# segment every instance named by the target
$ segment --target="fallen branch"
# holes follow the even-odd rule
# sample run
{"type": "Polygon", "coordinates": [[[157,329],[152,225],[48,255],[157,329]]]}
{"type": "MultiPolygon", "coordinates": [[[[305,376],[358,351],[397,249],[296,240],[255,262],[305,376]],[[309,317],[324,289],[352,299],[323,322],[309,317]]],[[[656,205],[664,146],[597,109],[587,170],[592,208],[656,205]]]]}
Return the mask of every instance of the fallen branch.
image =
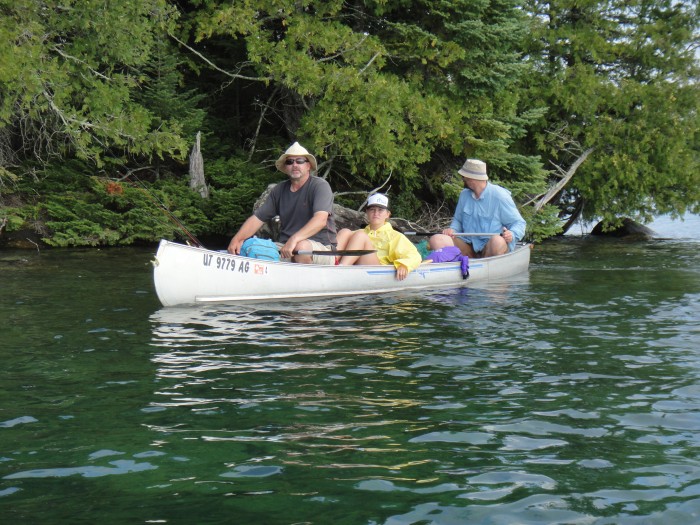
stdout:
{"type": "Polygon", "coordinates": [[[570,180],[580,166],[594,150],[594,148],[589,148],[582,153],[570,167],[564,176],[542,196],[539,196],[532,200],[540,199],[535,206],[535,211],[539,211],[542,207],[554,198],[565,186],[570,180]]]}
{"type": "Polygon", "coordinates": [[[41,254],[40,253],[39,245],[37,243],[32,240],[28,238],[25,238],[26,240],[32,244],[34,244],[37,250],[37,253],[41,254]]]}

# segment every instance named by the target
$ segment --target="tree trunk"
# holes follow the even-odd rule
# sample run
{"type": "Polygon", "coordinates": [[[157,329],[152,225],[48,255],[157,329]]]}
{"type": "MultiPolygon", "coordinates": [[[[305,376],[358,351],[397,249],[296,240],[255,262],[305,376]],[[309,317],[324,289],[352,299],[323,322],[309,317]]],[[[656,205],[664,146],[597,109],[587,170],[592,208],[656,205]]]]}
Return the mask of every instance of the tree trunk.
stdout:
{"type": "Polygon", "coordinates": [[[573,211],[562,228],[562,235],[567,233],[571,227],[572,227],[582,214],[585,202],[584,198],[579,198],[576,202],[573,211]]]}

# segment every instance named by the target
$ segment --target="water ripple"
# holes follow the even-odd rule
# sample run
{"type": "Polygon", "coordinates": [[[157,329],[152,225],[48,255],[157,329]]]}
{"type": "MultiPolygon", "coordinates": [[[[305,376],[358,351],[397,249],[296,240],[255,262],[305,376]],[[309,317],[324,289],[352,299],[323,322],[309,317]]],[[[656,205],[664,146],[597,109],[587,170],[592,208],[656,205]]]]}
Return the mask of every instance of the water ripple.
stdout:
{"type": "MultiPolygon", "coordinates": [[[[21,516],[34,523],[68,522],[79,514],[89,521],[195,523],[205,514],[210,522],[290,523],[379,524],[547,524],[684,525],[695,522],[700,512],[700,352],[700,255],[682,243],[609,243],[583,239],[538,246],[529,277],[494,286],[293,303],[163,308],[139,294],[151,281],[134,283],[133,259],[111,274],[103,264],[95,264],[110,280],[67,287],[68,274],[43,267],[42,280],[61,301],[51,304],[65,315],[42,317],[32,305],[47,299],[29,289],[38,277],[22,280],[7,315],[11,325],[2,338],[23,351],[4,352],[3,400],[0,519],[21,516]],[[79,288],[81,301],[63,304],[79,288]],[[112,290],[105,305],[104,286],[112,290]]],[[[86,274],[81,251],[76,273],[86,274]]]]}

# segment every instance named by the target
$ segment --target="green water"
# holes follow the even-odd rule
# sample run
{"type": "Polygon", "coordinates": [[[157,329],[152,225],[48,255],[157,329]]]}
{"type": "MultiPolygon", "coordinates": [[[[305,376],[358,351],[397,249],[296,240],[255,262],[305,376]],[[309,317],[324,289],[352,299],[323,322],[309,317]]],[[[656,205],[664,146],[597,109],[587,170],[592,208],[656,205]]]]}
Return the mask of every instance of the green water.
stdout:
{"type": "Polygon", "coordinates": [[[0,523],[464,524],[688,524],[700,521],[700,244],[674,240],[631,243],[567,239],[535,247],[529,275],[502,284],[433,293],[409,293],[313,302],[161,309],[151,286],[150,249],[0,252],[0,523]]]}

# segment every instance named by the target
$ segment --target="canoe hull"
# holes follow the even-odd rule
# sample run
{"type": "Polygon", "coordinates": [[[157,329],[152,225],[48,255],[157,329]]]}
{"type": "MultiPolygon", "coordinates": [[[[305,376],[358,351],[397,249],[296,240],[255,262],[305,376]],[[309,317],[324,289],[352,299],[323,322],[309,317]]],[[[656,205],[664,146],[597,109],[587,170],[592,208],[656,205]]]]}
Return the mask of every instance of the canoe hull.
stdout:
{"type": "Polygon", "coordinates": [[[498,257],[470,260],[470,277],[466,280],[462,279],[459,263],[422,264],[403,281],[396,281],[394,266],[333,266],[263,261],[161,240],[154,262],[154,282],[157,296],[164,306],[221,302],[253,302],[393,292],[403,290],[463,286],[480,282],[501,280],[528,270],[531,245],[519,246],[514,252],[498,257]]]}

